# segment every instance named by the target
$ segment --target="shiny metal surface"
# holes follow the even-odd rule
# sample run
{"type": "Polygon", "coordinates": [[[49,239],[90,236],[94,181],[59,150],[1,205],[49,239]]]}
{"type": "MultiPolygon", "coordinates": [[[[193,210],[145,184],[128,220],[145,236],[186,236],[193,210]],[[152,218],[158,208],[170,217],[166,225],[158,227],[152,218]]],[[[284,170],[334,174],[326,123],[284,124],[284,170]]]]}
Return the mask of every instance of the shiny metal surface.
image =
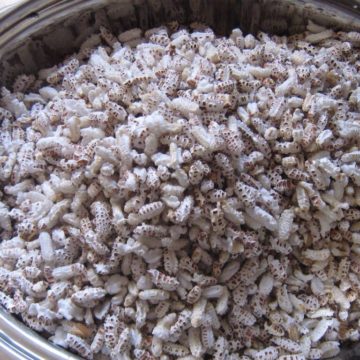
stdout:
{"type": "Polygon", "coordinates": [[[33,331],[28,328],[18,320],[6,312],[2,309],[0,309],[0,359],[3,360],[51,360],[79,360],[79,357],[65,351],[61,348],[55,346],[33,331]]]}
{"type": "Polygon", "coordinates": [[[24,3],[28,0],[2,0],[0,4],[0,16],[4,16],[8,13],[13,9],[17,8],[21,3],[24,3]]]}
{"type": "MultiPolygon", "coordinates": [[[[8,6],[0,12],[0,85],[9,85],[17,74],[35,72],[39,69],[55,64],[64,56],[76,50],[89,34],[95,32],[103,22],[117,32],[136,26],[144,29],[174,20],[184,23],[195,21],[207,22],[218,34],[224,34],[238,25],[246,32],[266,31],[272,33],[294,33],[304,30],[308,19],[338,30],[360,30],[360,0],[354,0],[195,0],[41,0],[6,0],[8,6]],[[85,16],[78,17],[85,12],[85,16]]],[[[79,358],[52,344],[0,308],[0,360],[20,359],[39,360],[74,360],[79,358]]],[[[336,360],[360,360],[360,343],[343,350],[336,360]]]]}
{"type": "Polygon", "coordinates": [[[358,0],[332,0],[328,1],[320,0],[130,0],[27,0],[21,0],[19,6],[10,8],[1,18],[0,35],[0,84],[10,84],[18,73],[34,73],[40,68],[51,66],[64,56],[75,51],[90,33],[98,30],[101,20],[116,31],[138,26],[144,29],[174,20],[184,23],[195,21],[207,22],[218,34],[227,34],[233,27],[240,26],[243,31],[256,33],[259,29],[271,33],[294,33],[305,30],[307,18],[338,30],[360,30],[360,9],[358,0]],[[86,13],[89,18],[88,23],[78,21],[80,15],[86,13]],[[86,26],[81,29],[81,24],[86,26]]]}

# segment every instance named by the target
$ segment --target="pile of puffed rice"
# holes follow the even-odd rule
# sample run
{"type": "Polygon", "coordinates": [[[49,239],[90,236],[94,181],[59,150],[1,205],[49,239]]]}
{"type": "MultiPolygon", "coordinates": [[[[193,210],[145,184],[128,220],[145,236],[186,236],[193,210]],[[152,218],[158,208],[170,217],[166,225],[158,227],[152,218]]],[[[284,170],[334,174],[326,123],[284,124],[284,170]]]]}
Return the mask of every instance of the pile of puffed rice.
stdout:
{"type": "Polygon", "coordinates": [[[342,341],[360,341],[360,146],[360,33],[334,32],[310,22],[306,33],[285,38],[259,33],[257,38],[234,29],[229,38],[216,37],[211,29],[195,23],[191,31],[173,25],[149,30],[132,29],[116,36],[104,28],[85,42],[79,51],[54,68],[41,70],[37,76],[20,75],[13,84],[13,93],[2,87],[0,105],[0,232],[0,304],[53,342],[88,359],[133,359],[298,360],[327,358],[338,354],[342,341]]]}

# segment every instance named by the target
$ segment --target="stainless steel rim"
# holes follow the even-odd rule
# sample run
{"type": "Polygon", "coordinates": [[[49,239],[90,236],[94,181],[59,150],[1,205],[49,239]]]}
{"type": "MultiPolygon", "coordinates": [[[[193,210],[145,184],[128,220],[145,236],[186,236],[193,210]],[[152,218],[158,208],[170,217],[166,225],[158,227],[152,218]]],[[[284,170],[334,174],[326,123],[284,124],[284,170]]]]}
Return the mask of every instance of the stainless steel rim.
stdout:
{"type": "MultiPolygon", "coordinates": [[[[116,2],[116,0],[31,0],[8,12],[1,21],[0,40],[0,59],[7,53],[10,47],[13,48],[25,41],[29,36],[53,23],[65,18],[70,14],[73,14],[75,9],[78,13],[86,9],[96,9],[112,2],[116,2]]],[[[119,4],[124,0],[118,0],[119,4]]]]}
{"type": "MultiPolygon", "coordinates": [[[[12,50],[22,43],[31,35],[44,28],[65,18],[71,14],[79,13],[87,9],[96,9],[112,3],[127,3],[131,0],[30,0],[14,8],[5,14],[0,14],[0,60],[12,50]]],[[[44,360],[58,359],[63,360],[75,360],[80,358],[51,343],[27,327],[17,319],[0,308],[0,359],[6,359],[11,358],[15,359],[44,360]]],[[[298,6],[310,17],[312,13],[326,20],[337,21],[347,27],[360,31],[360,3],[356,1],[359,5],[357,10],[353,8],[355,1],[348,0],[313,1],[307,0],[283,0],[284,2],[298,6]]],[[[335,359],[352,360],[358,359],[360,344],[351,349],[346,349],[335,359]]],[[[260,6],[272,0],[245,1],[243,2],[253,3],[260,6]]],[[[142,3],[138,0],[137,3],[142,3]]]]}
{"type": "Polygon", "coordinates": [[[60,360],[80,360],[80,358],[68,352],[61,348],[54,345],[27,327],[22,323],[4,310],[0,308],[0,358],[5,360],[9,359],[44,360],[49,360],[53,359],[60,360]]]}

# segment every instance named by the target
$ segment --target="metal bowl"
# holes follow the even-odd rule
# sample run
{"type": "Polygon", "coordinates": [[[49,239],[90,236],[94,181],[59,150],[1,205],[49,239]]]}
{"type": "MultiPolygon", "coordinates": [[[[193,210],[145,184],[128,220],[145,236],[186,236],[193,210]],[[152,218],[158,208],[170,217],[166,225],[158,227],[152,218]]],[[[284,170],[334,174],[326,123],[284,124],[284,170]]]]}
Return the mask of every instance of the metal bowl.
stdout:
{"type": "MultiPolygon", "coordinates": [[[[312,20],[319,24],[338,30],[351,30],[360,31],[360,0],[354,0],[179,0],[0,0],[0,81],[0,85],[10,86],[15,77],[22,73],[34,73],[38,70],[58,63],[63,57],[76,51],[88,36],[99,29],[100,25],[104,25],[112,29],[115,33],[134,27],[149,28],[173,21],[186,24],[195,21],[207,23],[220,35],[228,34],[234,27],[239,27],[245,32],[255,33],[260,30],[275,34],[292,34],[304,31],[308,20],[312,20]]],[[[28,328],[13,316],[0,308],[0,359],[73,360],[80,358],[53,344],[28,328]]],[[[342,347],[342,352],[333,360],[360,360],[360,343],[342,347]]]]}

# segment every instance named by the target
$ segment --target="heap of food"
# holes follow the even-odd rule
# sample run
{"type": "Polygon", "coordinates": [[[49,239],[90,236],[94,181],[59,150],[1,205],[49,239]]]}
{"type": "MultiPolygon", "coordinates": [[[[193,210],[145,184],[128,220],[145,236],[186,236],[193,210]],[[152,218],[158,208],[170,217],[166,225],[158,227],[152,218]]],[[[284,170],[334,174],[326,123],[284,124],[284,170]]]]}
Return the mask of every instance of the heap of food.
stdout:
{"type": "Polygon", "coordinates": [[[245,35],[235,28],[229,38],[215,36],[212,30],[196,23],[192,28],[160,27],[144,32],[135,28],[115,36],[105,28],[85,42],[79,51],[54,68],[41,70],[37,75],[20,75],[13,84],[13,93],[3,87],[0,102],[0,230],[0,302],[9,312],[17,314],[25,323],[55,343],[88,358],[134,359],[297,360],[327,358],[337,354],[342,341],[359,341],[360,293],[360,148],[360,33],[335,32],[310,23],[306,32],[295,36],[245,35]]]}

